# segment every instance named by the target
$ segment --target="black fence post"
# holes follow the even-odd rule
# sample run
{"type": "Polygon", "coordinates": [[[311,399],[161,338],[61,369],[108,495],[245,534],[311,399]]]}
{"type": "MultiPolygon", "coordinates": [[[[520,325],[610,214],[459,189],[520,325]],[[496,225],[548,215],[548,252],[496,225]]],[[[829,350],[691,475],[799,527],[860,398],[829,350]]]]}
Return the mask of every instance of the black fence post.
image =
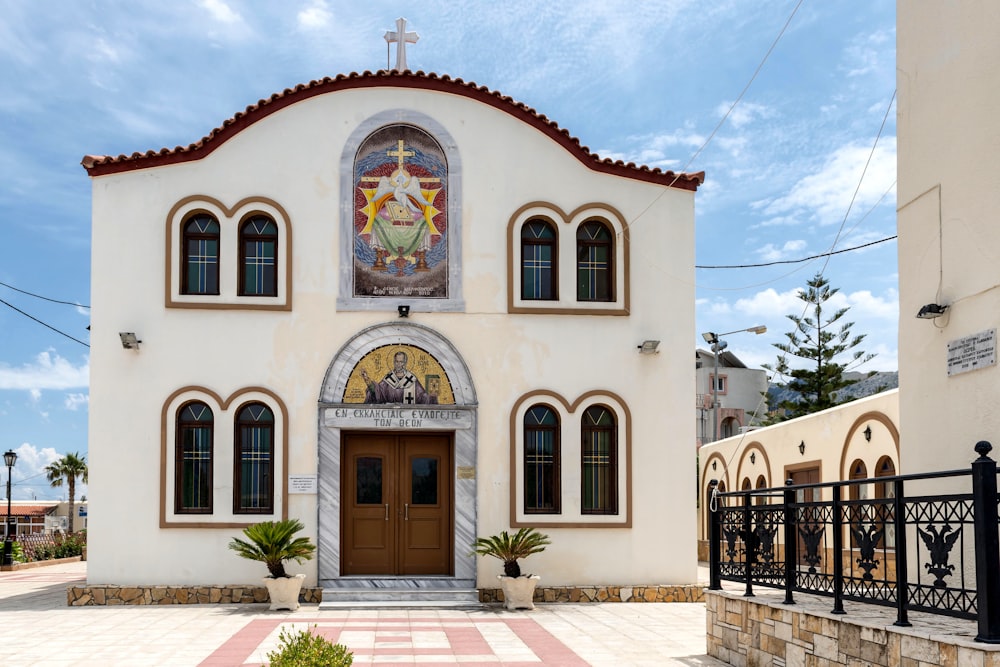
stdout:
{"type": "Polygon", "coordinates": [[[784,538],[785,594],[784,604],[794,604],[793,591],[796,582],[797,564],[797,512],[793,506],[795,499],[795,491],[789,488],[794,483],[789,479],[785,482],[786,488],[783,492],[784,512],[784,538]]]}
{"type": "Polygon", "coordinates": [[[897,620],[893,624],[902,627],[910,627],[911,623],[908,620],[909,593],[908,586],[907,555],[907,543],[905,505],[904,483],[902,479],[896,479],[894,483],[894,495],[893,504],[895,535],[896,585],[897,620]]]}
{"type": "Polygon", "coordinates": [[[709,498],[708,502],[709,526],[709,590],[721,590],[721,508],[718,500],[715,496],[719,481],[714,479],[709,482],[709,498]]]}
{"type": "Polygon", "coordinates": [[[746,585],[744,597],[754,597],[752,583],[754,565],[756,561],[757,542],[755,533],[752,526],[752,497],[750,491],[743,494],[744,505],[743,516],[743,536],[745,560],[745,571],[746,585]]]}
{"type": "Polygon", "coordinates": [[[845,614],[843,603],[843,528],[841,498],[841,485],[832,487],[832,497],[831,520],[833,532],[833,585],[834,607],[831,613],[836,614],[845,614]]]}
{"type": "Polygon", "coordinates": [[[974,448],[980,456],[972,464],[972,476],[976,562],[978,629],[976,641],[988,643],[1000,643],[1000,546],[1000,536],[998,532],[997,489],[997,463],[986,455],[992,450],[992,445],[985,441],[979,441],[974,448]]]}

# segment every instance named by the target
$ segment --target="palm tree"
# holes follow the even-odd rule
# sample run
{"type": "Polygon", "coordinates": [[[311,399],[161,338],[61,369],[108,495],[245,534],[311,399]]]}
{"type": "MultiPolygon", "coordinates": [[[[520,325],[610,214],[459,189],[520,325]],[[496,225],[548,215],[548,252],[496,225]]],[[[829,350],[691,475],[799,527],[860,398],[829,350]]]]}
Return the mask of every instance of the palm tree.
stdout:
{"type": "Polygon", "coordinates": [[[77,478],[81,477],[84,483],[88,483],[88,468],[85,458],[78,453],[71,453],[45,467],[47,478],[53,487],[61,487],[65,481],[68,487],[69,509],[69,533],[73,533],[74,525],[74,515],[75,487],[77,478]]]}

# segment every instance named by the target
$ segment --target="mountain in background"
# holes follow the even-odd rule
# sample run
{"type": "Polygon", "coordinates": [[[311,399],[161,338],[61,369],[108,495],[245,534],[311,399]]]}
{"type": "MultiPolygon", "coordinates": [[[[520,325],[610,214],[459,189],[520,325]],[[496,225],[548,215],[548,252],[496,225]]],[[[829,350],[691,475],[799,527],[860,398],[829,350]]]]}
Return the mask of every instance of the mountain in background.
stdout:
{"type": "MultiPolygon", "coordinates": [[[[871,375],[859,372],[850,372],[844,373],[844,378],[859,381],[835,393],[836,400],[846,402],[869,396],[898,387],[898,371],[890,372],[877,372],[871,375]]],[[[796,401],[799,397],[799,393],[790,389],[784,385],[771,385],[768,390],[768,405],[777,405],[784,401],[796,401]]]]}

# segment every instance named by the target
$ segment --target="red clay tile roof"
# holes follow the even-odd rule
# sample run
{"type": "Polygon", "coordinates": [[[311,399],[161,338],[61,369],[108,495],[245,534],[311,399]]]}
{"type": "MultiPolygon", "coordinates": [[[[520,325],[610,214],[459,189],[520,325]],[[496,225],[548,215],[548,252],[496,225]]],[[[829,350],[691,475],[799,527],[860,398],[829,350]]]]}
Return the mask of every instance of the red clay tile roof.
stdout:
{"type": "MultiPolygon", "coordinates": [[[[11,505],[11,516],[44,516],[49,512],[55,510],[55,505],[50,504],[48,505],[11,505]]],[[[0,503],[0,516],[7,516],[7,507],[6,503],[0,503]]]]}
{"type": "Polygon", "coordinates": [[[91,177],[202,159],[242,130],[272,113],[313,96],[350,89],[376,87],[403,87],[418,88],[464,96],[492,106],[534,126],[560,144],[590,169],[623,177],[694,191],[704,180],[704,172],[685,174],[600,158],[554,122],[526,105],[485,87],[444,75],[422,72],[381,70],[377,72],[353,73],[297,85],[294,89],[287,89],[246,108],[199,141],[188,146],[113,157],[86,155],[81,162],[91,177]]]}

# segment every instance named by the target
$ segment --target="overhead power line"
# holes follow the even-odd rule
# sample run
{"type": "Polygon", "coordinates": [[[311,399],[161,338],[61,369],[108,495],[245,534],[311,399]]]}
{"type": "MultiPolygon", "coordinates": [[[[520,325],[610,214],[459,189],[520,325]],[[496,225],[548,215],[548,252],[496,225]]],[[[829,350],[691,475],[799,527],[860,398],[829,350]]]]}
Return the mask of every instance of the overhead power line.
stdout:
{"type": "Polygon", "coordinates": [[[40,320],[21,310],[9,303],[0,299],[0,303],[12,309],[22,315],[65,337],[89,348],[89,344],[74,337],[40,320]]]}
{"type": "Polygon", "coordinates": [[[89,309],[91,306],[80,304],[75,302],[71,302],[54,299],[23,290],[2,282],[0,282],[0,286],[2,286],[17,292],[30,296],[54,303],[79,307],[89,309]]]}
{"type": "Polygon", "coordinates": [[[784,264],[790,264],[801,263],[824,257],[828,257],[834,255],[854,251],[879,244],[896,239],[896,235],[888,237],[857,246],[818,254],[803,258],[791,260],[779,260],[763,263],[735,265],[694,265],[698,269],[732,269],[755,268],[784,264]]]}

